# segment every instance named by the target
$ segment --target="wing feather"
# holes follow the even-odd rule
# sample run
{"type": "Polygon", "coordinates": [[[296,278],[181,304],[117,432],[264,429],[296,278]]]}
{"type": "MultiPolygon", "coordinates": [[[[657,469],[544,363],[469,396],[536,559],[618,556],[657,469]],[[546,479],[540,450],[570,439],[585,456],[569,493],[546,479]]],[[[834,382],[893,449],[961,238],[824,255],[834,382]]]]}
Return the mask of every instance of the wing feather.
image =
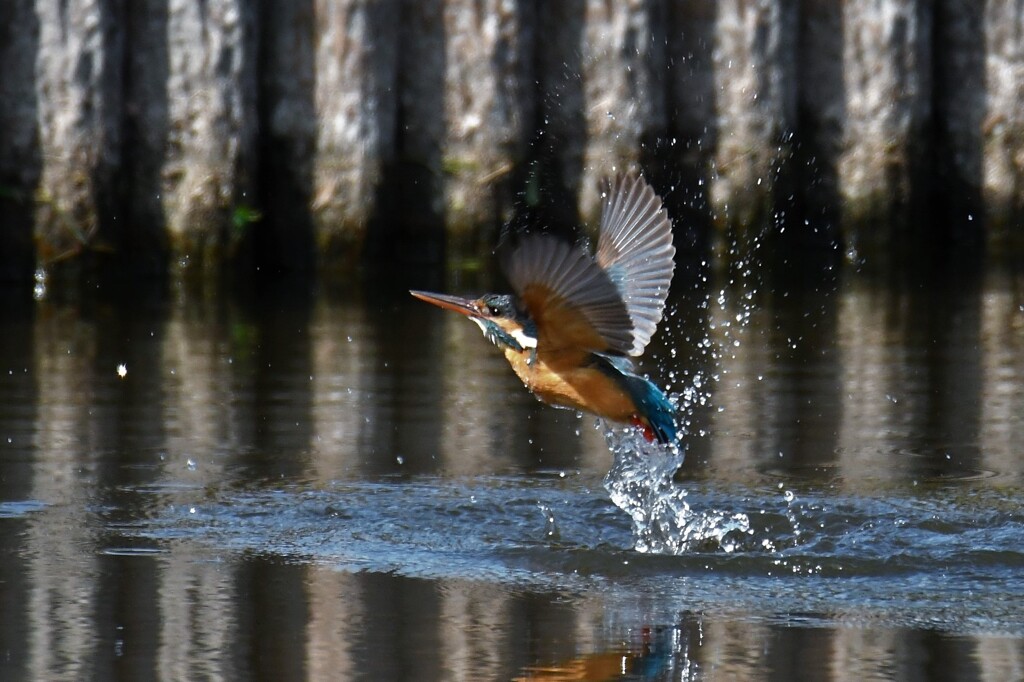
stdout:
{"type": "Polygon", "coordinates": [[[596,256],[596,261],[617,288],[624,303],[633,328],[632,344],[624,351],[633,357],[642,354],[662,317],[673,273],[675,250],[672,241],[671,222],[658,196],[642,177],[618,176],[606,188],[596,256]]]}
{"type": "Polygon", "coordinates": [[[629,351],[635,344],[631,319],[617,287],[586,251],[552,235],[528,235],[513,249],[506,253],[503,264],[505,274],[537,326],[539,346],[551,351],[572,348],[621,354],[629,351]]]}

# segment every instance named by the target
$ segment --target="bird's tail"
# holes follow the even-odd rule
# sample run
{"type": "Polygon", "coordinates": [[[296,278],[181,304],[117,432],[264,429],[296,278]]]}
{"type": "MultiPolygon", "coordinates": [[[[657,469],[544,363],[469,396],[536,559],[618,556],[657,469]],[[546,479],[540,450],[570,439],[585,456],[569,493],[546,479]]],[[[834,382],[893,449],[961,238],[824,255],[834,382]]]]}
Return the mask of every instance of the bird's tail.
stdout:
{"type": "Polygon", "coordinates": [[[675,408],[665,395],[653,382],[634,374],[624,374],[625,385],[638,409],[639,416],[644,419],[650,427],[658,441],[663,444],[674,443],[678,436],[675,418],[675,408]]]}

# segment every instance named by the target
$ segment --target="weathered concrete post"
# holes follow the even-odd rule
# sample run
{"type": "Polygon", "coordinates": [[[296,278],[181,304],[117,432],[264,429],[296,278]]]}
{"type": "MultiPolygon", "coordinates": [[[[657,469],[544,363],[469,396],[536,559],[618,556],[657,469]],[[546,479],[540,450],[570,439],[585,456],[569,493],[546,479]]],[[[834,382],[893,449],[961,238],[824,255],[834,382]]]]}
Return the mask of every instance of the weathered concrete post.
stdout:
{"type": "Polygon", "coordinates": [[[33,268],[84,254],[114,254],[111,271],[127,263],[131,275],[163,274],[169,264],[185,272],[220,271],[249,255],[269,271],[306,271],[316,260],[333,271],[346,271],[369,246],[380,262],[454,263],[486,253],[494,244],[494,229],[520,208],[555,209],[555,224],[597,217],[598,179],[617,170],[646,169],[685,228],[678,240],[702,252],[714,230],[772,230],[780,239],[768,251],[836,254],[842,242],[851,258],[924,257],[920,245],[945,259],[1024,248],[1024,23],[1017,0],[866,0],[862,3],[797,0],[563,0],[298,0],[286,3],[269,0],[9,0],[0,6],[0,278],[30,282],[33,268]]]}
{"type": "Polygon", "coordinates": [[[511,216],[519,175],[515,172],[526,157],[534,126],[535,96],[532,55],[536,18],[525,3],[514,0],[448,0],[443,7],[444,31],[444,112],[443,147],[444,199],[450,259],[466,255],[477,256],[493,248],[494,232],[481,227],[501,223],[511,216]]]}
{"type": "Polygon", "coordinates": [[[645,150],[652,154],[659,138],[663,138],[668,130],[665,88],[667,15],[664,3],[641,0],[613,3],[600,0],[587,0],[581,46],[583,74],[583,119],[586,131],[579,199],[580,213],[592,223],[600,212],[599,180],[617,171],[638,170],[645,150]]]}
{"type": "Polygon", "coordinates": [[[210,0],[200,3],[189,0],[169,0],[167,105],[169,131],[162,175],[164,186],[161,196],[173,255],[186,272],[198,267],[208,270],[235,256],[245,242],[254,206],[257,119],[256,110],[256,7],[248,0],[210,0]]]}
{"type": "Polygon", "coordinates": [[[714,67],[716,94],[714,126],[717,136],[710,195],[713,218],[722,227],[757,226],[770,216],[778,166],[791,157],[788,134],[793,130],[796,103],[795,68],[796,3],[789,0],[722,0],[717,7],[714,67]]]}
{"type": "Polygon", "coordinates": [[[877,254],[887,254],[907,247],[907,232],[913,218],[920,213],[922,168],[925,161],[926,129],[931,120],[932,72],[931,50],[932,18],[930,4],[924,0],[873,0],[843,4],[844,81],[846,120],[842,152],[839,158],[839,179],[847,241],[854,252],[862,248],[877,254]]]}
{"type": "Polygon", "coordinates": [[[39,257],[43,264],[64,259],[91,248],[109,248],[99,233],[101,226],[112,219],[114,205],[112,179],[121,159],[122,34],[117,27],[117,0],[37,0],[35,8],[39,23],[39,41],[36,56],[36,78],[38,129],[42,165],[40,182],[37,194],[36,235],[39,257]]]}
{"type": "Polygon", "coordinates": [[[382,0],[375,2],[316,0],[315,5],[315,153],[312,160],[313,183],[312,202],[315,242],[321,263],[332,269],[345,266],[361,250],[370,220],[389,209],[381,204],[381,187],[386,169],[394,161],[396,136],[400,5],[398,0],[382,0]]]}
{"type": "Polygon", "coordinates": [[[1007,247],[1016,248],[1018,255],[1024,248],[1024,39],[1024,18],[1019,3],[1011,0],[994,0],[985,3],[984,34],[987,48],[985,78],[987,109],[983,124],[984,143],[983,152],[983,193],[988,215],[989,249],[999,255],[1007,247]]]}

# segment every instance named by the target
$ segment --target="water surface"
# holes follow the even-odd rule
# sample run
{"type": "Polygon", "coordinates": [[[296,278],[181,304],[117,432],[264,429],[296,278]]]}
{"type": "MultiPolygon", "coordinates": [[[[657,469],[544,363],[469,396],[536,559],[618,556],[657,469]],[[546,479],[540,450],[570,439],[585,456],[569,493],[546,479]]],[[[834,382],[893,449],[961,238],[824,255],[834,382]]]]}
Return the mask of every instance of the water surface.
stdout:
{"type": "Polygon", "coordinates": [[[389,679],[1014,679],[1024,667],[1024,289],[1019,278],[993,277],[977,287],[879,287],[850,277],[835,291],[762,294],[717,285],[676,287],[667,323],[648,352],[645,369],[674,392],[686,419],[685,460],[676,474],[673,454],[642,449],[631,435],[535,402],[473,325],[402,295],[325,291],[309,298],[273,294],[255,303],[176,296],[156,304],[41,301],[26,315],[7,313],[0,336],[0,574],[0,679],[164,678],[389,679]]]}

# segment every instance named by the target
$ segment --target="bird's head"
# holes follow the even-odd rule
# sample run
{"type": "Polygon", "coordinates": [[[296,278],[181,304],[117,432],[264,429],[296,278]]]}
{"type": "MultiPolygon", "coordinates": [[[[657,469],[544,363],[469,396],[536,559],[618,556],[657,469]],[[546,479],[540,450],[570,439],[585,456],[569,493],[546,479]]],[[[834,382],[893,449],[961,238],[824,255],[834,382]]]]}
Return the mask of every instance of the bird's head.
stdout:
{"type": "Polygon", "coordinates": [[[476,299],[463,298],[449,295],[414,290],[409,292],[415,297],[445,309],[454,311],[467,316],[479,326],[486,338],[500,348],[504,349],[509,348],[520,352],[536,348],[537,342],[535,326],[524,311],[520,308],[514,296],[506,294],[486,294],[476,299]]]}

